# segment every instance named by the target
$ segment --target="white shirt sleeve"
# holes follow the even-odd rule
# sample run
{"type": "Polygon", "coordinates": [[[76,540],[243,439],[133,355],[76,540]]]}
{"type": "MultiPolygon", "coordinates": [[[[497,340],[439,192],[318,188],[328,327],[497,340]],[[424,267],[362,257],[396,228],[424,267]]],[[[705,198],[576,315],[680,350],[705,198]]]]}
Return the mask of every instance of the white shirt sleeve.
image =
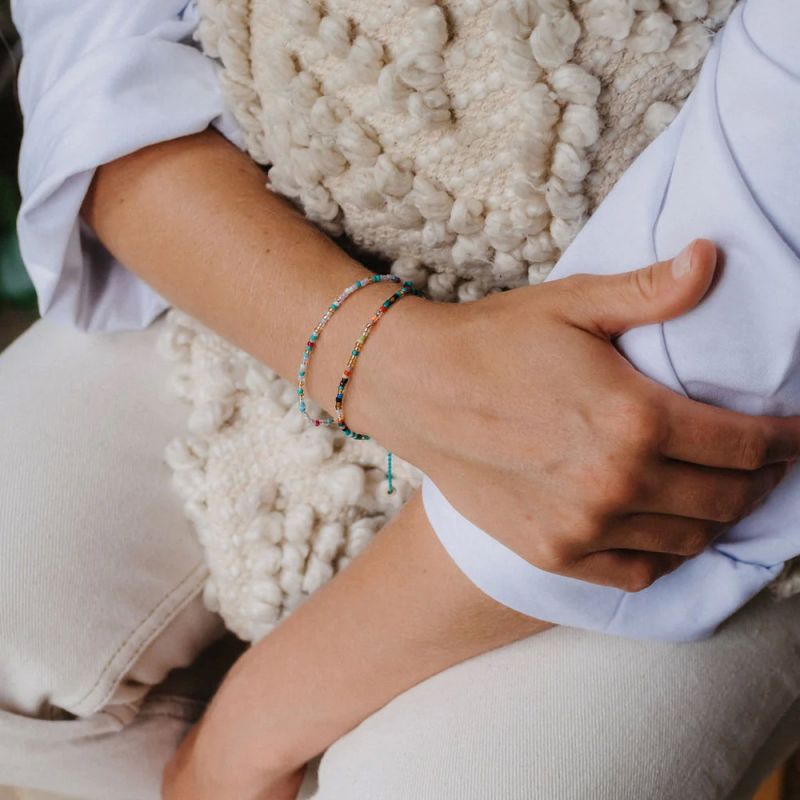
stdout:
{"type": "MultiPolygon", "coordinates": [[[[748,0],[737,7],[706,58],[696,88],[671,126],[632,164],[560,260],[548,279],[555,279],[579,272],[618,273],[673,256],[693,237],[716,240],[725,256],[717,284],[694,310],[667,323],[636,328],[618,338],[619,350],[643,373],[675,391],[701,401],[751,414],[800,415],[800,172],[800,3],[783,0],[748,0]]],[[[520,612],[552,622],[637,638],[683,640],[704,638],[776,576],[786,560],[800,554],[800,470],[797,466],[758,509],[726,532],[707,549],[643,591],[631,593],[549,573],[535,567],[460,514],[427,476],[423,482],[423,502],[432,527],[457,565],[484,593],[520,612]]]]}
{"type": "Polygon", "coordinates": [[[82,0],[78,4],[54,0],[13,0],[12,14],[24,48],[19,77],[19,96],[24,119],[24,131],[19,164],[19,178],[22,200],[17,222],[21,254],[37,291],[40,314],[84,330],[115,331],[145,327],[168,306],[168,302],[114,258],[78,216],[96,167],[148,145],[204,130],[211,123],[240,148],[244,146],[237,126],[225,103],[217,80],[218,62],[202,54],[191,38],[198,21],[193,2],[183,0],[82,0]]]}

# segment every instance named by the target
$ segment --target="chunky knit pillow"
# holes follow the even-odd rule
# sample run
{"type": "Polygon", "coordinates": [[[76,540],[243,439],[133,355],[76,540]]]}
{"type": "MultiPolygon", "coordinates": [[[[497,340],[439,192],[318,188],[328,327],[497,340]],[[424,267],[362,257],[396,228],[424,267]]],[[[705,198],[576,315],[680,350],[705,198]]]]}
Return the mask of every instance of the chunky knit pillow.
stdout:
{"type": "MultiPolygon", "coordinates": [[[[221,59],[223,84],[254,160],[271,165],[268,187],[296,201],[318,225],[391,262],[391,271],[416,283],[435,299],[469,301],[494,291],[540,282],[627,165],[671,120],[691,88],[712,34],[730,14],[732,0],[329,0],[197,0],[203,18],[197,32],[207,54],[221,59]]],[[[352,442],[327,429],[309,428],[295,407],[294,387],[184,314],[171,311],[162,350],[177,362],[175,386],[192,405],[188,435],[171,442],[166,457],[207,554],[211,574],[205,598],[239,637],[257,639],[354,556],[419,483],[419,471],[396,460],[398,493],[387,496],[382,467],[385,451],[374,442],[352,442]]]]}
{"type": "Polygon", "coordinates": [[[689,91],[713,31],[728,14],[734,0],[589,0],[580,4],[563,0],[451,0],[439,3],[428,0],[328,0],[257,0],[250,4],[228,0],[200,0],[204,18],[199,34],[206,51],[225,63],[225,82],[254,159],[271,165],[269,187],[299,202],[307,216],[332,233],[344,232],[361,247],[396,261],[392,271],[415,282],[437,300],[474,300],[490,290],[540,281],[623,169],[670,120],[689,91]]]}

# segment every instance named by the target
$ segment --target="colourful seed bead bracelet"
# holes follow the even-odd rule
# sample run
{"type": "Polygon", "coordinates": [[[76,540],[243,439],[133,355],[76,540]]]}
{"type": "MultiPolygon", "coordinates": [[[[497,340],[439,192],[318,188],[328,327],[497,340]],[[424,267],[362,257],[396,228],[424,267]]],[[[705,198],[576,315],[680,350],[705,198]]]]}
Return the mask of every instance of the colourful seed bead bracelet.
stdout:
{"type": "MultiPolygon", "coordinates": [[[[345,421],[343,407],[344,397],[357,359],[371,330],[388,309],[403,297],[409,294],[422,295],[410,281],[404,281],[401,289],[385,300],[368,321],[354,345],[338,386],[335,402],[336,421],[338,426],[346,436],[360,440],[370,439],[369,435],[357,433],[348,427],[345,421]]],[[[387,471],[388,493],[392,494],[394,490],[392,482],[392,454],[389,450],[387,454],[387,471]]]]}
{"type": "Polygon", "coordinates": [[[324,425],[330,426],[335,424],[335,420],[331,417],[316,419],[307,413],[305,398],[305,387],[308,364],[314,347],[322,331],[332,316],[350,295],[369,284],[384,282],[400,283],[401,279],[394,275],[387,275],[375,274],[367,278],[361,279],[348,287],[331,303],[315,328],[310,335],[304,350],[298,374],[298,382],[297,393],[300,412],[316,426],[324,425]]]}

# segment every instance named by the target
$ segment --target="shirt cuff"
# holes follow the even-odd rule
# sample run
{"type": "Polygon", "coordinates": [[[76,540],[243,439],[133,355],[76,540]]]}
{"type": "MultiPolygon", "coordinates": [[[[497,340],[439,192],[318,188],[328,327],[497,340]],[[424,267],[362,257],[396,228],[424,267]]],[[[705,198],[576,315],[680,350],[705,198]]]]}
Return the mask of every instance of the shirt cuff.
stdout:
{"type": "Polygon", "coordinates": [[[20,156],[19,179],[23,199],[17,222],[21,253],[38,295],[40,314],[86,331],[117,331],[144,328],[169,306],[168,302],[113,257],[78,215],[96,168],[148,145],[202,131],[211,124],[240,148],[244,147],[238,126],[226,106],[217,75],[219,64],[191,46],[144,36],[136,36],[103,44],[79,59],[39,98],[27,121],[20,156]]]}

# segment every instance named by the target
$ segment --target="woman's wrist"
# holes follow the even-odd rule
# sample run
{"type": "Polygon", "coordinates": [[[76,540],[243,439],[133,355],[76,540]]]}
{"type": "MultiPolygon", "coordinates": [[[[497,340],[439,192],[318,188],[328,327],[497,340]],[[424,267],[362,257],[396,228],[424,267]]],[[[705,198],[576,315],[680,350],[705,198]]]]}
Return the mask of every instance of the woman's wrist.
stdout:
{"type": "MultiPolygon", "coordinates": [[[[216,132],[209,131],[154,145],[106,164],[98,170],[81,213],[109,250],[164,297],[289,380],[296,381],[304,344],[329,304],[347,286],[372,273],[313,226],[284,199],[265,191],[263,170],[216,132]],[[141,237],[143,228],[153,231],[153,236],[141,237]]],[[[408,459],[413,437],[431,426],[417,423],[430,394],[419,382],[430,380],[441,365],[437,320],[442,304],[405,296],[376,326],[358,360],[345,402],[346,419],[353,430],[366,433],[408,459]]],[[[332,413],[337,387],[352,347],[368,319],[393,290],[389,284],[375,284],[355,292],[335,314],[316,344],[306,377],[306,395],[332,413]]]]}
{"type": "Polygon", "coordinates": [[[446,346],[447,315],[443,304],[420,297],[410,295],[403,298],[375,327],[352,375],[345,408],[348,425],[355,430],[369,435],[402,457],[417,464],[428,443],[429,418],[447,357],[446,346]]]}

